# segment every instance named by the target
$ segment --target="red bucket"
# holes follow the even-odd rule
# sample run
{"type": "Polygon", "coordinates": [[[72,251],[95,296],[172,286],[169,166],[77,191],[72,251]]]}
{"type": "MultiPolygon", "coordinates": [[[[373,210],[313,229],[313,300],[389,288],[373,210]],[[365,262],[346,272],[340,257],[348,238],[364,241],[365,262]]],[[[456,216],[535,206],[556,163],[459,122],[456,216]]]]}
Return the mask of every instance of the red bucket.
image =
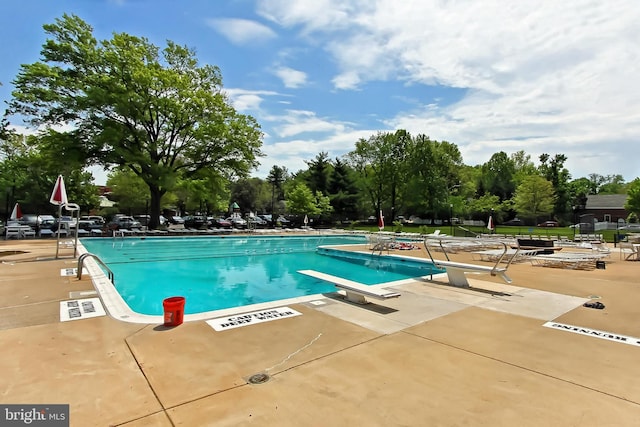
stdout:
{"type": "Polygon", "coordinates": [[[163,300],[164,318],[164,326],[177,326],[183,323],[185,301],[185,297],[171,297],[163,300]]]}

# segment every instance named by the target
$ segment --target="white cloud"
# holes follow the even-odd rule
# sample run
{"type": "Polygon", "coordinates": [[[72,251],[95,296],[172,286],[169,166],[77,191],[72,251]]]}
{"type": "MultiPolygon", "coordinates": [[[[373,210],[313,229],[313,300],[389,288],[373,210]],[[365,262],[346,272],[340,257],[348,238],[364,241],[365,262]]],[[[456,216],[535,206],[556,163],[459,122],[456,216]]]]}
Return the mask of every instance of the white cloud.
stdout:
{"type": "Polygon", "coordinates": [[[392,2],[386,0],[318,1],[307,7],[307,2],[269,0],[261,3],[259,13],[287,28],[300,28],[304,36],[320,44],[336,63],[337,72],[332,81],[336,89],[354,90],[371,81],[399,80],[415,84],[462,88],[468,93],[455,104],[447,105],[425,107],[399,113],[385,122],[391,128],[403,128],[455,143],[459,146],[467,164],[484,163],[497,149],[511,152],[522,149],[536,157],[541,152],[567,154],[567,164],[575,178],[594,172],[603,174],[620,173],[628,180],[640,175],[640,162],[630,160],[640,158],[640,145],[636,140],[640,130],[639,112],[640,88],[636,81],[640,71],[640,33],[636,29],[640,16],[640,3],[634,0],[603,2],[596,0],[574,1],[506,2],[498,0],[447,2],[421,0],[392,2]]]}
{"type": "Polygon", "coordinates": [[[233,43],[238,45],[251,44],[255,44],[276,37],[276,33],[268,27],[264,25],[254,21],[243,19],[223,18],[225,19],[209,19],[206,21],[208,25],[228,39],[233,43]]]}
{"type": "Polygon", "coordinates": [[[282,116],[272,117],[269,119],[273,122],[278,122],[273,125],[274,131],[282,138],[286,138],[305,133],[323,132],[324,133],[339,133],[345,131],[345,124],[334,122],[319,118],[312,112],[308,111],[288,110],[286,115],[282,116]]]}
{"type": "Polygon", "coordinates": [[[266,96],[274,96],[279,95],[277,92],[271,91],[249,90],[236,88],[232,88],[223,90],[227,95],[231,103],[236,110],[240,112],[251,112],[260,110],[261,105],[266,96]]]}
{"type": "Polygon", "coordinates": [[[282,80],[285,87],[290,88],[297,88],[302,86],[307,83],[307,73],[287,67],[280,67],[275,70],[274,74],[282,80]]]}

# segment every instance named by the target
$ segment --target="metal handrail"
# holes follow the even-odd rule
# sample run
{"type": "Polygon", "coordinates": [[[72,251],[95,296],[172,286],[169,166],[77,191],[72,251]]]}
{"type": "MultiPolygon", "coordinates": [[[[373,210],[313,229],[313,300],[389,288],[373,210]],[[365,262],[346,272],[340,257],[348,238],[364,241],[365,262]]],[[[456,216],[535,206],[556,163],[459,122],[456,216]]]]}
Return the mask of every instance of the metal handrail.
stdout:
{"type": "MultiPolygon", "coordinates": [[[[445,236],[432,236],[430,237],[424,237],[424,243],[425,249],[432,263],[436,264],[438,262],[434,258],[429,248],[428,240],[437,240],[442,251],[447,261],[450,261],[449,255],[446,249],[443,245],[443,241],[453,241],[457,240],[466,241],[470,239],[445,236]]],[[[495,275],[499,268],[499,266],[507,254],[508,250],[507,244],[503,241],[495,239],[485,239],[485,241],[490,242],[497,245],[498,244],[503,246],[503,252],[497,259],[492,269],[491,275],[495,275]]],[[[509,258],[504,268],[505,272],[520,252],[520,247],[518,246],[515,253],[509,258]]]]}
{"type": "Polygon", "coordinates": [[[90,253],[83,253],[78,259],[77,278],[82,280],[82,270],[83,264],[85,259],[89,257],[93,258],[103,267],[107,270],[108,274],[108,278],[110,279],[111,283],[115,285],[114,278],[114,274],[109,268],[97,255],[90,253]]]}

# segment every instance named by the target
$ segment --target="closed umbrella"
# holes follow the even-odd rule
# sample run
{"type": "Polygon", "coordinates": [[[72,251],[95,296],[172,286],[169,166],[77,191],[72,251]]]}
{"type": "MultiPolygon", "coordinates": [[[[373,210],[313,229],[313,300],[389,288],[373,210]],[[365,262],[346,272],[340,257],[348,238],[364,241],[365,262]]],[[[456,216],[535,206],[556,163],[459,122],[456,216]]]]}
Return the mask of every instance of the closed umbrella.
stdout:
{"type": "Polygon", "coordinates": [[[384,228],[384,219],[382,210],[380,210],[378,222],[379,231],[382,231],[384,228]]]}
{"type": "Polygon", "coordinates": [[[21,219],[22,217],[22,212],[19,203],[16,203],[11,214],[10,219],[12,221],[17,221],[21,219]]]}
{"type": "Polygon", "coordinates": [[[56,255],[56,260],[58,257],[59,248],[60,232],[62,207],[67,204],[68,200],[65,186],[63,176],[59,175],[50,198],[50,203],[59,206],[58,217],[58,228],[57,232],[56,255]]]}
{"type": "Polygon", "coordinates": [[[304,226],[307,227],[308,221],[309,223],[308,217],[309,216],[305,215],[304,219],[303,223],[304,221],[304,226]]]}
{"type": "Polygon", "coordinates": [[[489,218],[487,226],[487,229],[492,233],[495,228],[494,223],[492,215],[490,215],[489,218]]]}

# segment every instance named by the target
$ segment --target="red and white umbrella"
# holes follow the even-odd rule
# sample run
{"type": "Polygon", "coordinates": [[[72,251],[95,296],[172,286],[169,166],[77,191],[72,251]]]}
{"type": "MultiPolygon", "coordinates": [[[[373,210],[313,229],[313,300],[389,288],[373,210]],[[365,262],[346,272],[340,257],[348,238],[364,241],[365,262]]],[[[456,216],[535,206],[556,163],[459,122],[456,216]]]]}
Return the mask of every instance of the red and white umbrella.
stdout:
{"type": "Polygon", "coordinates": [[[490,214],[487,226],[487,229],[491,231],[492,232],[495,228],[493,218],[490,214]]]}
{"type": "Polygon", "coordinates": [[[378,222],[379,231],[382,231],[384,228],[384,219],[382,210],[380,210],[378,222]]]}
{"type": "Polygon", "coordinates": [[[59,175],[50,198],[50,203],[57,205],[61,207],[67,203],[68,203],[68,200],[65,186],[63,176],[59,175]]]}
{"type": "Polygon", "coordinates": [[[57,242],[56,247],[56,260],[58,257],[60,241],[60,235],[62,207],[68,203],[67,195],[63,177],[59,175],[50,198],[50,203],[59,206],[58,217],[57,242]]]}
{"type": "Polygon", "coordinates": [[[10,220],[15,221],[17,221],[21,219],[22,217],[22,212],[19,203],[16,203],[11,214],[10,219],[10,220]]]}

